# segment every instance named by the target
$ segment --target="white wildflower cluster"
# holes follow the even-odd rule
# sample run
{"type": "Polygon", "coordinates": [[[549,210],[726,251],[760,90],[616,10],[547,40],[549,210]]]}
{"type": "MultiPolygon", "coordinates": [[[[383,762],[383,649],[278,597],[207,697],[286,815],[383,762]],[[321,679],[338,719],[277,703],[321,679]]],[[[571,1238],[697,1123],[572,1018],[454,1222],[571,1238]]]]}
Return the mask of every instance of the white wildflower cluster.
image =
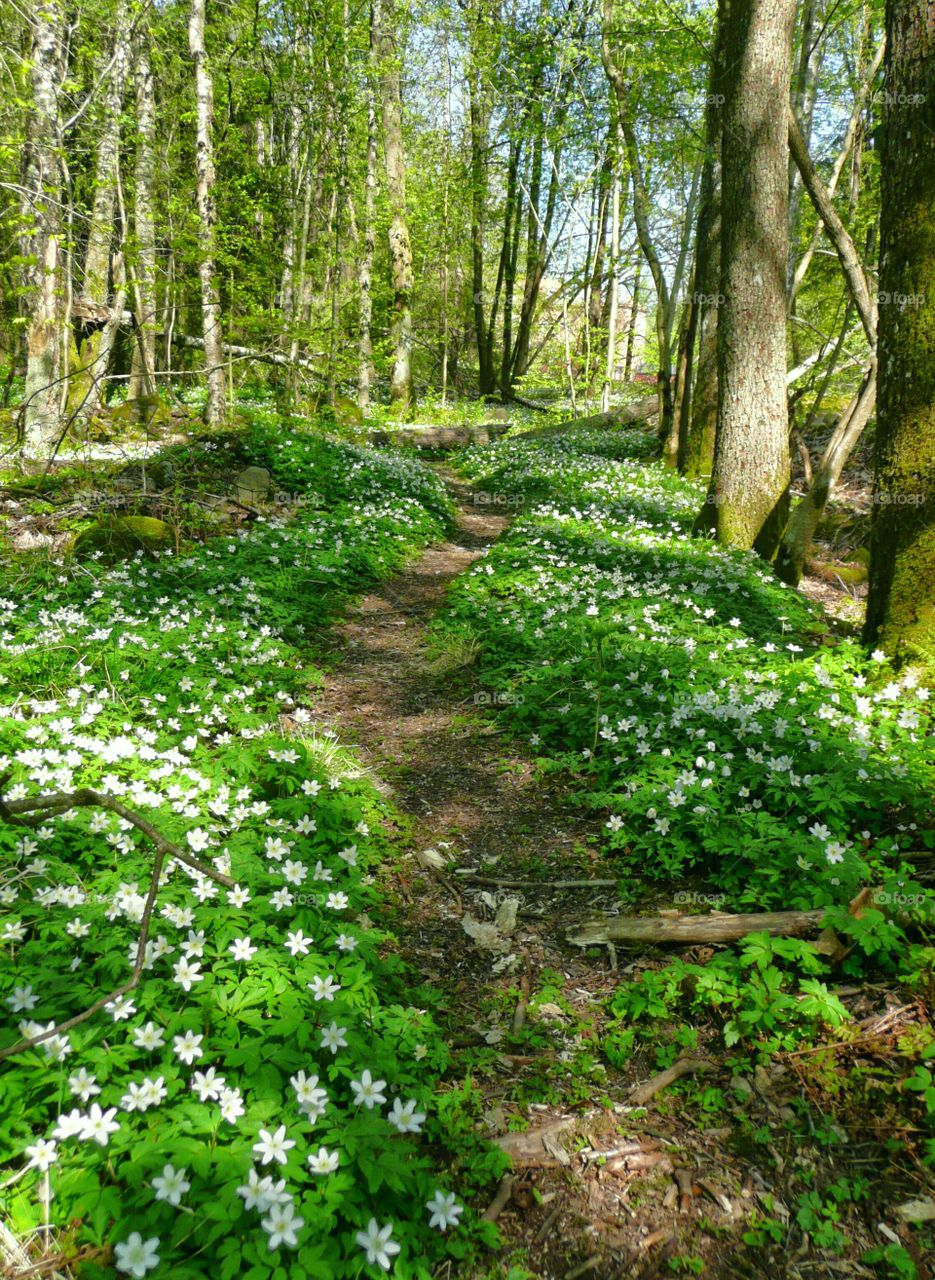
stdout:
{"type": "Polygon", "coordinates": [[[66,566],[32,595],[21,590],[0,609],[0,658],[22,665],[31,682],[0,706],[0,771],[11,771],[6,800],[91,786],[142,815],[190,857],[233,882],[232,888],[170,857],[150,911],[151,847],[133,823],[108,810],[79,808],[55,815],[17,840],[0,870],[0,1010],[0,1044],[40,1036],[37,1047],[5,1064],[6,1096],[34,1130],[21,1152],[24,1171],[53,1180],[52,1208],[64,1224],[85,1217],[98,1189],[122,1214],[113,1243],[116,1269],[138,1278],[199,1256],[216,1273],[209,1206],[227,1197],[259,1215],[233,1225],[220,1249],[252,1250],[254,1237],[276,1268],[275,1251],[309,1249],[325,1232],[352,1239],[378,1205],[381,1218],[356,1235],[367,1261],[385,1267],[401,1248],[385,1215],[424,1237],[456,1225],[460,1207],[413,1166],[411,1144],[427,1119],[424,1057],[431,1028],[421,1011],[383,1010],[372,972],[374,949],[363,912],[374,793],[338,775],[280,720],[313,725],[315,711],[302,705],[304,655],[283,635],[326,615],[328,588],[344,590],[360,581],[362,562],[374,573],[393,568],[407,548],[440,534],[446,501],[439,481],[414,459],[387,457],[349,446],[316,446],[297,435],[270,445],[299,484],[325,470],[341,504],[332,511],[302,510],[291,524],[271,520],[190,551],[80,571],[66,566]],[[343,1143],[361,1120],[400,1190],[371,1204],[365,1184],[355,1186],[356,1149],[343,1143]],[[148,921],[140,984],[67,1032],[46,1034],[130,977],[148,921]],[[193,1227],[179,1247],[173,1219],[191,1212],[193,1227]]]}

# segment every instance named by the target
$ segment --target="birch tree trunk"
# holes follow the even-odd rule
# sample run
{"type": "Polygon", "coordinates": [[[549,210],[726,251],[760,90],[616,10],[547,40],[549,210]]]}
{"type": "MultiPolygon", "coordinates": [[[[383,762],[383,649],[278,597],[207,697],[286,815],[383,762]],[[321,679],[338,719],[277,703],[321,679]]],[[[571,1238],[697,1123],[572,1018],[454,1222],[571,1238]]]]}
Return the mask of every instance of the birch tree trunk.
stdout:
{"type": "MultiPolygon", "coordinates": [[[[121,115],[129,63],[129,11],[123,3],[118,11],[111,64],[102,101],[95,166],[94,192],[80,286],[75,290],[77,300],[94,308],[109,308],[111,301],[111,283],[119,287],[112,264],[117,189],[119,180],[121,115]]],[[[85,428],[102,403],[106,378],[118,327],[106,322],[103,327],[92,329],[78,346],[78,367],[70,379],[68,405],[73,410],[75,427],[85,428]]]]}
{"type": "Polygon", "coordinates": [[[935,363],[932,358],[932,334],[935,329],[935,12],[929,0],[886,0],[887,51],[881,147],[881,215],[879,339],[879,383],[870,574],[865,639],[898,658],[935,664],[935,363]]]}
{"type": "Polygon", "coordinates": [[[358,269],[358,407],[365,413],[370,406],[373,377],[372,320],[372,273],[375,248],[375,208],[377,149],[376,114],[372,87],[368,86],[367,97],[367,147],[362,245],[358,269]]]}
{"type": "Polygon", "coordinates": [[[24,281],[28,289],[29,314],[26,335],[27,362],[22,417],[22,451],[26,458],[46,458],[53,452],[61,430],[60,387],[67,330],[66,284],[63,257],[61,134],[56,89],[59,80],[63,18],[59,0],[44,0],[34,12],[30,56],[31,101],[29,110],[23,203],[24,281]]]}
{"type": "Polygon", "coordinates": [[[612,385],[616,362],[618,303],[618,281],[617,277],[620,231],[620,178],[615,168],[612,183],[611,241],[608,265],[609,275],[609,295],[608,326],[605,371],[600,407],[602,412],[609,412],[612,385]]]}
{"type": "Polygon", "coordinates": [[[786,522],[789,499],[790,467],[786,389],[786,265],[788,257],[788,132],[785,108],[789,92],[795,0],[720,0],[719,21],[724,22],[725,73],[722,124],[721,302],[718,320],[718,410],[714,468],[701,526],[708,525],[722,544],[755,550],[771,560],[786,522]]]}
{"type": "Polygon", "coordinates": [[[401,65],[396,18],[395,0],[372,0],[372,48],[379,78],[387,194],[391,215],[388,239],[394,302],[394,317],[392,326],[393,364],[390,386],[390,400],[405,411],[413,401],[412,356],[412,327],[413,263],[406,202],[405,157],[402,123],[401,65]]]}
{"type": "Polygon", "coordinates": [[[137,128],[134,200],[135,260],[134,264],[137,343],[133,352],[128,397],[135,399],[155,393],[156,333],[157,329],[156,266],[156,241],[154,208],[155,148],[155,111],[153,75],[148,48],[144,44],[138,51],[135,65],[137,128]]]}
{"type": "Polygon", "coordinates": [[[213,85],[205,47],[205,0],[192,0],[188,26],[189,50],[195,67],[196,113],[196,186],[199,223],[199,277],[208,398],[204,418],[209,426],[218,426],[226,417],[226,380],[223,350],[220,297],[215,268],[215,171],[213,151],[213,85]]]}

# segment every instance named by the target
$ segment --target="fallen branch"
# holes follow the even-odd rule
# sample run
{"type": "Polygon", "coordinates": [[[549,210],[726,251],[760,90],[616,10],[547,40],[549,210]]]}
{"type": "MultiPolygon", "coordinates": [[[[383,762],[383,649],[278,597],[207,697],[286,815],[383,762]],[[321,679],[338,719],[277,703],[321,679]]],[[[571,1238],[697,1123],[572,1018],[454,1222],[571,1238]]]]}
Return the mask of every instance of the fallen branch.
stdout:
{"type": "Polygon", "coordinates": [[[584,923],[568,935],[569,943],[583,947],[623,942],[635,942],[677,944],[726,942],[740,939],[750,933],[765,932],[772,935],[797,936],[818,931],[827,913],[825,908],[819,910],[729,915],[615,917],[584,923]]]}
{"type": "Polygon", "coordinates": [[[485,1221],[495,1222],[507,1205],[511,1197],[515,1179],[513,1175],[507,1173],[501,1180],[494,1198],[482,1216],[485,1221]]]}
{"type": "Polygon", "coordinates": [[[669,1087],[684,1075],[711,1072],[714,1066],[706,1060],[686,1058],[682,1058],[670,1067],[644,1083],[633,1087],[628,1096],[628,1103],[635,1105],[643,1105],[652,1099],[656,1094],[669,1087]]]}
{"type": "Polygon", "coordinates": [[[145,835],[156,849],[150,883],[141,918],[139,939],[133,969],[129,980],[96,1001],[81,1013],[31,1037],[26,1038],[0,1050],[0,1061],[28,1050],[49,1039],[68,1031],[91,1017],[107,1005],[125,995],[139,984],[143,969],[151,919],[159,887],[162,870],[166,859],[175,859],[198,873],[228,888],[234,888],[234,881],[186,852],[162,835],[151,823],[113,797],[86,787],[72,793],[61,792],[22,800],[0,801],[0,818],[15,825],[36,826],[51,816],[80,807],[100,807],[115,813],[129,822],[145,835]]]}
{"type": "Polygon", "coordinates": [[[512,888],[553,888],[560,889],[602,887],[617,888],[619,881],[606,879],[557,880],[538,880],[504,879],[490,877],[465,869],[457,869],[455,874],[468,883],[493,887],[512,888]]]}

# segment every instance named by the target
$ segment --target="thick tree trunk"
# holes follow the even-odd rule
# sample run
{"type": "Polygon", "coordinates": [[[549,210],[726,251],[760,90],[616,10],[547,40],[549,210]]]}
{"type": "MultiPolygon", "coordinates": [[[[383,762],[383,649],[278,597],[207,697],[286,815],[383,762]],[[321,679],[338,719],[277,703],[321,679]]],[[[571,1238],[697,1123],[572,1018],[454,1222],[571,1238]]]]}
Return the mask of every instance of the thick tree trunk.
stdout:
{"type": "Polygon", "coordinates": [[[879,353],[879,381],[870,577],[865,639],[898,658],[935,664],[935,362],[932,358],[932,335],[935,330],[935,12],[929,0],[886,0],[887,51],[881,147],[881,219],[879,353]]]}
{"type": "Polygon", "coordinates": [[[213,151],[213,85],[205,47],[205,0],[191,0],[188,32],[190,52],[195,68],[196,106],[196,183],[199,224],[199,273],[203,333],[208,394],[205,417],[210,426],[218,426],[226,416],[226,379],[223,351],[220,298],[215,269],[215,171],[213,151]]]}
{"type": "Polygon", "coordinates": [[[403,136],[400,54],[398,47],[395,0],[372,0],[372,49],[378,64],[387,193],[391,216],[388,236],[391,274],[394,295],[392,337],[394,353],[389,398],[404,411],[413,401],[412,354],[412,333],[413,261],[409,230],[406,197],[405,156],[403,136]]]}
{"type": "Polygon", "coordinates": [[[153,76],[148,50],[144,45],[136,56],[136,70],[137,133],[134,202],[134,221],[136,255],[133,265],[137,335],[137,345],[133,352],[129,393],[131,400],[153,393],[156,356],[157,307],[156,286],[156,243],[154,201],[155,157],[155,110],[153,76]]]}
{"type": "Polygon", "coordinates": [[[61,378],[63,374],[63,352],[67,339],[68,306],[63,248],[61,137],[56,92],[61,73],[62,13],[59,0],[45,0],[34,10],[29,70],[32,99],[29,112],[23,200],[23,253],[26,264],[24,271],[29,312],[26,333],[26,372],[22,418],[22,451],[27,458],[46,458],[52,453],[61,432],[61,378]]]}
{"type": "Polygon", "coordinates": [[[718,540],[727,545],[754,549],[771,559],[786,521],[790,472],[786,391],[786,305],[785,272],[788,253],[788,129],[784,111],[776,108],[788,100],[795,0],[721,0],[718,19],[724,23],[725,76],[722,115],[721,301],[718,323],[718,412],[714,467],[706,505],[697,526],[712,528],[718,540]]]}

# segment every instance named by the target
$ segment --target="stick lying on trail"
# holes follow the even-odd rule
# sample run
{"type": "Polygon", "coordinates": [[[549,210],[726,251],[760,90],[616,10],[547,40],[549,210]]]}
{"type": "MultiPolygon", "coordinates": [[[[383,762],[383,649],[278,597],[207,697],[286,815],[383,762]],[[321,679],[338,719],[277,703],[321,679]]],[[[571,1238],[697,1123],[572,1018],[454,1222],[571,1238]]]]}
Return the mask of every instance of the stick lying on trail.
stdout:
{"type": "MultiPolygon", "coordinates": [[[[821,931],[828,908],[816,910],[742,914],[715,914],[680,916],[618,916],[587,922],[574,928],[566,937],[571,944],[585,947],[589,946],[633,942],[687,944],[724,942],[738,940],[751,933],[762,932],[778,936],[800,936],[821,931]]],[[[872,905],[873,891],[866,888],[849,905],[850,913],[858,917],[863,909],[872,905]]]]}

